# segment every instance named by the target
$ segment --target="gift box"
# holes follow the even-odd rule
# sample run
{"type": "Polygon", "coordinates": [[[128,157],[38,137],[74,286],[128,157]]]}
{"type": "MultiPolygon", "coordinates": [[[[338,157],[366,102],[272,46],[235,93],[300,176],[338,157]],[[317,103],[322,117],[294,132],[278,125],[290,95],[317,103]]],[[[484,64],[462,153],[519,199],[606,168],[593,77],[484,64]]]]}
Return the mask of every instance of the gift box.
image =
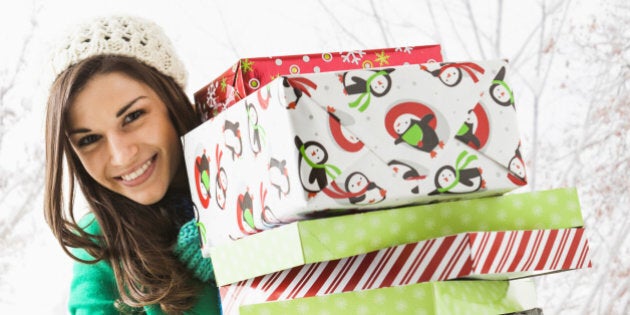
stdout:
{"type": "Polygon", "coordinates": [[[329,52],[312,54],[276,56],[241,59],[221,75],[199,90],[194,94],[195,105],[203,121],[217,114],[246,96],[251,94],[274,79],[282,75],[323,72],[338,70],[361,69],[409,64],[417,64],[429,62],[442,62],[440,45],[428,45],[426,46],[415,46],[366,50],[359,50],[340,52],[329,52]]]}
{"type": "Polygon", "coordinates": [[[339,214],[355,210],[379,209],[465,198],[476,198],[504,193],[526,184],[524,164],[520,154],[520,141],[513,99],[506,81],[507,63],[503,60],[402,66],[378,70],[358,70],[335,73],[330,72],[281,77],[183,136],[184,151],[190,187],[213,246],[295,221],[339,214]]]}
{"type": "Polygon", "coordinates": [[[303,221],[299,221],[221,245],[204,247],[203,254],[212,258],[217,285],[221,286],[312,263],[330,261],[363,254],[399,245],[418,242],[450,235],[473,231],[490,231],[564,229],[584,226],[576,190],[570,187],[537,192],[507,194],[503,196],[420,205],[303,221]]]}
{"type": "MultiPolygon", "coordinates": [[[[376,314],[425,314],[429,315],[456,314],[503,314],[521,311],[537,307],[535,286],[531,278],[514,281],[482,281],[478,280],[431,282],[403,286],[342,293],[323,296],[248,305],[241,306],[239,311],[240,315],[275,314],[376,314]]],[[[235,311],[223,314],[239,314],[235,311]]]]}
{"type": "Polygon", "coordinates": [[[235,305],[245,305],[333,294],[351,291],[358,291],[413,284],[422,282],[441,281],[459,278],[469,278],[498,280],[514,279],[546,273],[590,267],[589,250],[583,227],[570,229],[499,231],[487,232],[468,232],[419,242],[400,245],[356,256],[330,261],[309,264],[246,280],[220,287],[222,304],[226,306],[224,310],[228,315],[235,305]]]}

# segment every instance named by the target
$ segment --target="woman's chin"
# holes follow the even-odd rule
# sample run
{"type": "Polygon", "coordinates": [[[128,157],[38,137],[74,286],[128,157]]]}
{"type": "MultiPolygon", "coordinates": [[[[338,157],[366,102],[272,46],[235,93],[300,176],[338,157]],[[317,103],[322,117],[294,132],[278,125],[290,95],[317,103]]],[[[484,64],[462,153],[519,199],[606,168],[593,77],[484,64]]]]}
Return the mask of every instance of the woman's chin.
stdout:
{"type": "Polygon", "coordinates": [[[164,197],[165,193],[165,192],[160,194],[156,193],[150,194],[142,193],[144,194],[124,194],[127,198],[139,204],[148,206],[154,204],[158,202],[164,197]]]}

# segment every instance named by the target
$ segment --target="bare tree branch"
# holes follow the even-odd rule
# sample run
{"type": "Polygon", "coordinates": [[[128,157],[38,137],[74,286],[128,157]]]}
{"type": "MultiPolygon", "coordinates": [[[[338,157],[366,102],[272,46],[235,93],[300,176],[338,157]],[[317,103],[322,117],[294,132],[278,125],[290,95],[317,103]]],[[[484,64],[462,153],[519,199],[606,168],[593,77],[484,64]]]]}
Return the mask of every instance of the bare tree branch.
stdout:
{"type": "MultiPolygon", "coordinates": [[[[20,200],[23,200],[22,205],[13,210],[12,208],[14,216],[8,221],[2,222],[3,223],[0,227],[0,239],[8,236],[13,227],[17,225],[25,216],[33,211],[32,203],[41,192],[40,190],[35,189],[31,189],[26,191],[26,195],[20,200]]],[[[25,176],[25,178],[29,178],[32,185],[38,187],[42,187],[44,184],[37,175],[43,173],[44,167],[42,162],[31,176],[25,176]]],[[[21,185],[17,187],[23,187],[27,185],[21,185]]]]}
{"type": "Polygon", "coordinates": [[[522,44],[519,49],[516,50],[517,54],[510,59],[511,66],[517,69],[520,67],[519,62],[521,62],[521,56],[526,50],[524,48],[532,43],[532,39],[535,35],[537,31],[541,28],[545,21],[542,20],[538,22],[538,23],[531,31],[522,43],[522,44]]]}
{"type": "Polygon", "coordinates": [[[458,40],[461,44],[462,48],[465,52],[467,56],[472,56],[472,55],[468,49],[468,47],[465,42],[461,36],[455,23],[451,15],[451,10],[448,9],[450,8],[445,8],[445,3],[441,2],[444,9],[446,15],[447,15],[450,25],[454,32],[458,40]]]}
{"type": "MultiPolygon", "coordinates": [[[[431,0],[425,0],[429,14],[430,17],[434,28],[434,32],[436,36],[436,42],[441,43],[442,43],[442,39],[441,32],[440,33],[441,28],[438,24],[436,19],[436,15],[433,9],[432,3],[431,0]]],[[[443,51],[443,59],[448,60],[447,56],[445,51],[443,51]]]]}
{"type": "Polygon", "coordinates": [[[480,37],[480,32],[477,26],[476,21],[473,14],[472,9],[470,2],[470,0],[466,0],[465,4],[467,9],[468,15],[468,17],[472,25],[472,30],[475,36],[477,45],[480,52],[482,58],[486,60],[486,55],[481,42],[480,37]]]}
{"type": "MultiPolygon", "coordinates": [[[[7,125],[12,123],[17,116],[4,104],[4,99],[8,92],[14,88],[17,81],[18,74],[24,69],[27,64],[27,50],[34,36],[35,30],[38,25],[38,16],[42,8],[42,4],[34,1],[29,25],[29,30],[25,32],[25,36],[20,48],[19,57],[17,64],[13,69],[12,73],[8,77],[5,84],[0,85],[0,131],[4,131],[7,125]]],[[[0,137],[0,148],[2,145],[2,137],[0,137]]]]}
{"type": "Polygon", "coordinates": [[[496,28],[495,51],[495,55],[497,56],[501,56],[501,33],[502,27],[503,5],[503,0],[498,0],[497,3],[497,21],[496,28]]]}
{"type": "Polygon", "coordinates": [[[223,4],[216,1],[213,2],[215,8],[209,9],[207,8],[208,2],[198,0],[196,4],[190,5],[186,5],[181,2],[173,2],[180,6],[180,11],[188,16],[187,22],[194,25],[195,27],[203,32],[205,37],[204,40],[212,43],[212,48],[217,49],[223,47],[232,52],[237,60],[239,57],[238,49],[232,40],[233,36],[225,35],[227,43],[218,37],[214,29],[208,29],[209,24],[204,20],[196,19],[194,14],[191,14],[189,8],[191,7],[197,10],[212,12],[210,11],[217,10],[221,20],[221,24],[224,28],[226,34],[230,29],[223,18],[224,14],[221,10],[223,4]]]}
{"type": "MultiPolygon", "coordinates": [[[[588,298],[587,297],[587,302],[583,304],[582,314],[589,314],[593,313],[589,310],[589,306],[592,305],[596,295],[599,290],[608,279],[609,278],[603,275],[609,273],[611,268],[613,268],[613,263],[607,263],[600,266],[600,270],[598,278],[598,283],[592,287],[591,292],[588,298]]],[[[610,244],[611,252],[615,252],[616,249],[620,248],[621,245],[628,236],[627,232],[630,227],[630,221],[628,216],[624,216],[624,220],[622,224],[616,225],[617,229],[616,235],[613,240],[608,238],[607,245],[610,244]]],[[[610,304],[608,308],[609,310],[613,307],[610,304]]],[[[623,198],[623,195],[618,196],[619,199],[623,198]]],[[[610,259],[602,260],[603,261],[611,261],[610,259]]],[[[611,314],[613,312],[606,312],[607,314],[611,314]]]]}
{"type": "Polygon", "coordinates": [[[536,65],[535,70],[536,68],[536,73],[539,77],[540,75],[540,68],[541,62],[543,55],[543,49],[545,42],[544,38],[545,36],[546,23],[547,19],[546,6],[546,1],[543,0],[541,3],[541,15],[542,15],[541,19],[543,22],[541,23],[540,34],[539,32],[540,36],[538,43],[539,43],[539,49],[537,50],[540,52],[536,55],[538,56],[536,65]]]}
{"type": "Polygon", "coordinates": [[[221,3],[217,3],[217,1],[215,0],[214,2],[216,9],[218,12],[219,18],[222,26],[226,33],[227,47],[234,53],[237,58],[241,57],[232,39],[232,36],[228,32],[232,29],[225,21],[223,12],[221,11],[222,7],[221,3]]]}
{"type": "Polygon", "coordinates": [[[375,6],[374,1],[375,0],[370,0],[370,4],[372,9],[372,13],[374,18],[377,22],[381,31],[382,36],[386,47],[390,47],[390,43],[384,27],[382,18],[378,15],[378,11],[375,6]]]}
{"type": "Polygon", "coordinates": [[[366,45],[360,40],[351,32],[346,28],[344,26],[335,15],[328,7],[328,6],[324,4],[322,0],[317,0],[320,5],[334,22],[338,25],[344,34],[353,40],[361,47],[366,47],[366,45]]]}

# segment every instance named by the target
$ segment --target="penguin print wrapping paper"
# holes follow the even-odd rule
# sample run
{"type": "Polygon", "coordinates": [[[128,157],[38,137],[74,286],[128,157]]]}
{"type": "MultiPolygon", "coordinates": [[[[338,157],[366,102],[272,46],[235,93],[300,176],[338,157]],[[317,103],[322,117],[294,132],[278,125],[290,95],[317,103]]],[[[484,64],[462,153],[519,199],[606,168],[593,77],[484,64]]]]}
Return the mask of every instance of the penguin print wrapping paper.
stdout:
{"type": "Polygon", "coordinates": [[[234,240],[298,220],[407,205],[502,194],[526,184],[526,174],[520,152],[520,142],[514,97],[508,82],[509,66],[505,59],[473,62],[429,63],[391,67],[281,76],[182,137],[189,181],[203,227],[204,248],[234,240]]]}
{"type": "Polygon", "coordinates": [[[194,94],[195,106],[203,121],[218,114],[223,110],[256,91],[281,75],[285,75],[368,68],[424,63],[429,61],[442,62],[441,45],[435,45],[415,46],[362,50],[316,53],[309,54],[245,58],[237,61],[234,65],[194,94]]]}

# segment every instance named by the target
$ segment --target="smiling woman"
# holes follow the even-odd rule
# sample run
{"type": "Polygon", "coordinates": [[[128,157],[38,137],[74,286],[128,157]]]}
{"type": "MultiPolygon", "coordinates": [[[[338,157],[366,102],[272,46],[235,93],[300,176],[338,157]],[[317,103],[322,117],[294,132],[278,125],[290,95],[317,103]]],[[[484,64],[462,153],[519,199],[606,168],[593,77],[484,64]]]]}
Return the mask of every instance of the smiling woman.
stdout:
{"type": "Polygon", "coordinates": [[[150,87],[120,72],[95,75],[77,95],[69,112],[70,139],[74,150],[86,170],[99,184],[132,200],[144,205],[154,204],[163,197],[171,183],[181,189],[185,189],[185,172],[177,172],[182,155],[178,135],[170,119],[167,107],[150,87]],[[179,174],[178,181],[172,181],[179,174]]]}
{"type": "Polygon", "coordinates": [[[97,19],[78,28],[52,57],[58,73],[49,97],[46,124],[47,157],[46,170],[45,215],[47,222],[66,253],[76,260],[68,307],[72,314],[117,314],[122,311],[144,311],[148,314],[177,313],[219,314],[218,295],[210,260],[201,256],[193,208],[187,183],[179,137],[200,123],[184,91],[185,72],[168,40],[157,25],[142,19],[130,17],[109,17],[97,19]],[[90,213],[79,221],[75,218],[72,195],[76,180],[90,208],[90,213]],[[63,202],[64,159],[68,166],[70,199],[67,205],[63,202]]]}

